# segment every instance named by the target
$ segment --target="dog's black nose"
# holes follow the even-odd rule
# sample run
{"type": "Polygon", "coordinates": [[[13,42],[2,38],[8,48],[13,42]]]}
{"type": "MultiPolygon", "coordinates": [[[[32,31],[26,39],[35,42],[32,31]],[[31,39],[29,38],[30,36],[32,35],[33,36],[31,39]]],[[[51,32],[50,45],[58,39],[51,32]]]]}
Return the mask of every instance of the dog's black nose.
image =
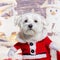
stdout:
{"type": "Polygon", "coordinates": [[[29,24],[28,27],[31,28],[34,26],[31,24],[29,24]]]}

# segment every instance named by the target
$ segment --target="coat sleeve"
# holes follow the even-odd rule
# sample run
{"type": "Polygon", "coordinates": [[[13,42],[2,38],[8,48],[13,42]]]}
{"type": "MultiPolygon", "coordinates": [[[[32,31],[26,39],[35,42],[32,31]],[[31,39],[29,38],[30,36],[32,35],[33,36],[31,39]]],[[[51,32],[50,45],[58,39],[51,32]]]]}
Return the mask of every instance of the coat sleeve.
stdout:
{"type": "Polygon", "coordinates": [[[44,41],[46,46],[50,47],[48,46],[53,42],[48,38],[50,37],[46,37],[44,41]]]}
{"type": "Polygon", "coordinates": [[[60,52],[57,52],[57,60],[60,60],[60,52]]]}
{"type": "Polygon", "coordinates": [[[17,51],[19,49],[21,48],[21,44],[19,42],[15,44],[14,47],[17,51]]]}
{"type": "Polygon", "coordinates": [[[60,52],[60,46],[57,46],[59,45],[54,42],[52,42],[52,41],[48,36],[45,41],[45,43],[48,47],[60,52]]]}
{"type": "Polygon", "coordinates": [[[49,38],[48,39],[48,43],[50,40],[50,43],[51,44],[47,43],[49,47],[55,50],[60,52],[60,46],[58,46],[58,44],[54,42],[49,38]]]}

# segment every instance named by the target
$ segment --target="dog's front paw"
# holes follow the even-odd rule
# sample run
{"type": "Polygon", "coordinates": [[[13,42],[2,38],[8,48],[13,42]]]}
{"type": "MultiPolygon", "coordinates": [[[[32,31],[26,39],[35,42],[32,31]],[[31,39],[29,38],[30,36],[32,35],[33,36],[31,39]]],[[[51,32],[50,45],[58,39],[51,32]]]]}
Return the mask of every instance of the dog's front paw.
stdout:
{"type": "Polygon", "coordinates": [[[13,57],[15,53],[14,50],[10,50],[8,53],[9,58],[10,57],[13,57]]]}

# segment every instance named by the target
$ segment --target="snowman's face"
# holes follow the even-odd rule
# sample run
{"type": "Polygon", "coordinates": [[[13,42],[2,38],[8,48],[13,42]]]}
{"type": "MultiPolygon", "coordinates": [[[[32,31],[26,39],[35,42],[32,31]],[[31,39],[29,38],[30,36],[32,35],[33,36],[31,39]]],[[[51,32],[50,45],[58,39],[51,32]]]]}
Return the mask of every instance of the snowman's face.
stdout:
{"type": "Polygon", "coordinates": [[[49,17],[49,14],[51,16],[55,16],[60,15],[60,9],[58,8],[52,7],[50,7],[46,9],[46,13],[49,17]]]}

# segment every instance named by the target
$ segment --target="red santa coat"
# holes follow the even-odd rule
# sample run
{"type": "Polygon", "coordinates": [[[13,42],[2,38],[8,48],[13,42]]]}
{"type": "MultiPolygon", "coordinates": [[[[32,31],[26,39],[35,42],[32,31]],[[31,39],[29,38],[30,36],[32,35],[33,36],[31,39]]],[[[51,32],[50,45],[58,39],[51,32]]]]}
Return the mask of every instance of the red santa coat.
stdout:
{"type": "Polygon", "coordinates": [[[41,41],[33,42],[27,43],[29,42],[23,43],[19,42],[14,45],[14,47],[16,50],[21,49],[22,50],[23,58],[25,60],[51,60],[50,51],[49,46],[52,41],[47,37],[45,38],[41,41]]]}
{"type": "Polygon", "coordinates": [[[60,52],[57,52],[57,60],[60,60],[60,52]]]}

